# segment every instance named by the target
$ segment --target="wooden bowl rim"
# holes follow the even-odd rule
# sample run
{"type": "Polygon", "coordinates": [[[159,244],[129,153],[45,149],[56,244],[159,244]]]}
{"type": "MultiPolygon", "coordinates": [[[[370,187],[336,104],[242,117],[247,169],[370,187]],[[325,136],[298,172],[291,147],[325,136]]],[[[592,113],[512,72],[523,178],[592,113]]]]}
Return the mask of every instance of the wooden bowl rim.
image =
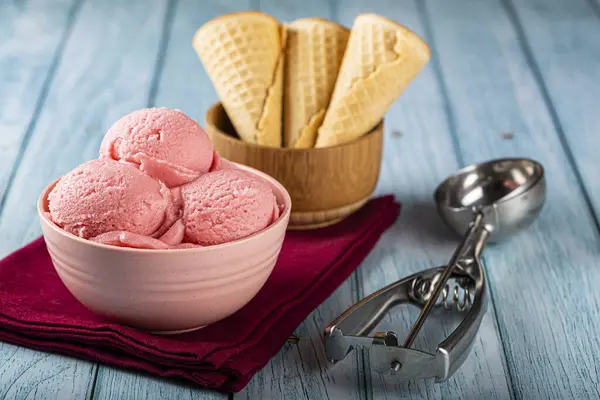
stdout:
{"type": "Polygon", "coordinates": [[[225,132],[214,123],[216,113],[221,109],[226,115],[226,112],[221,102],[217,102],[210,107],[207,112],[205,118],[206,125],[210,125],[219,135],[230,143],[238,144],[253,148],[260,149],[267,151],[275,151],[295,153],[297,154],[306,153],[324,152],[336,149],[358,145],[362,142],[369,140],[376,131],[383,131],[384,119],[383,119],[373,128],[369,132],[354,140],[349,142],[333,146],[317,148],[304,148],[268,147],[246,142],[238,138],[233,137],[225,132]]]}

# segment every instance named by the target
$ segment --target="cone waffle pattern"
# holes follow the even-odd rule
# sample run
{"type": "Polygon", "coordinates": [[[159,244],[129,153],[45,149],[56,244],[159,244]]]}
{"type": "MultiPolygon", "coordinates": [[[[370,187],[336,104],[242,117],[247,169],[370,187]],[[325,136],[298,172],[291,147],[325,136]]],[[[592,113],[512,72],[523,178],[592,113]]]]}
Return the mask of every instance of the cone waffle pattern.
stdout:
{"type": "Polygon", "coordinates": [[[285,56],[284,127],[284,147],[309,148],[314,147],[318,128],[322,123],[333,92],[337,76],[343,57],[349,35],[349,30],[335,23],[320,18],[308,18],[295,21],[287,26],[287,40],[285,56]]]}
{"type": "Polygon", "coordinates": [[[430,57],[430,51],[426,43],[412,31],[388,19],[371,14],[365,14],[357,17],[353,26],[330,104],[318,133],[316,147],[334,146],[354,140],[368,132],[379,123],[390,106],[426,64],[430,57]]]}
{"type": "Polygon", "coordinates": [[[283,81],[283,54],[285,41],[285,31],[273,17],[259,12],[243,12],[226,15],[213,20],[201,27],[194,36],[193,45],[209,76],[238,134],[244,141],[270,147],[281,147],[282,137],[281,133],[283,81]]]}

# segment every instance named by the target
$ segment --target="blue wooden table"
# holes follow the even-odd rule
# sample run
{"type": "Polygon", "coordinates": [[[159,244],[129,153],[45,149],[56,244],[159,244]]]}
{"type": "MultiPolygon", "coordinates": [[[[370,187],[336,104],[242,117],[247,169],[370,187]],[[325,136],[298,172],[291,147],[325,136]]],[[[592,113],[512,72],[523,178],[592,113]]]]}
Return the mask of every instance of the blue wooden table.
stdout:
{"type": "MultiPolygon", "coordinates": [[[[95,158],[103,134],[114,120],[132,110],[153,105],[178,108],[200,121],[217,97],[191,45],[192,35],[201,24],[222,13],[257,8],[286,21],[309,16],[323,16],[350,26],[356,14],[371,11],[386,15],[418,31],[432,47],[432,61],[388,112],[383,167],[377,193],[393,193],[404,203],[403,214],[353,276],[297,328],[298,344],[287,344],[236,398],[335,399],[425,398],[438,399],[600,399],[600,178],[600,0],[471,0],[304,0],[300,1],[258,0],[0,0],[0,258],[41,234],[34,203],[45,184],[84,161],[95,158]],[[547,206],[534,226],[507,242],[486,248],[484,259],[492,301],[471,354],[454,378],[442,384],[422,381],[399,383],[385,379],[370,369],[368,352],[356,352],[333,368],[325,360],[321,333],[325,325],[354,301],[410,273],[446,262],[457,243],[439,222],[430,197],[437,183],[462,165],[503,156],[524,156],[540,160],[546,168],[549,187],[547,206]]],[[[224,394],[80,360],[0,343],[0,399],[225,399],[224,394]]],[[[442,334],[452,327],[451,321],[432,321],[416,345],[434,349],[442,334]]],[[[400,309],[382,322],[382,327],[407,333],[417,311],[400,309]]]]}

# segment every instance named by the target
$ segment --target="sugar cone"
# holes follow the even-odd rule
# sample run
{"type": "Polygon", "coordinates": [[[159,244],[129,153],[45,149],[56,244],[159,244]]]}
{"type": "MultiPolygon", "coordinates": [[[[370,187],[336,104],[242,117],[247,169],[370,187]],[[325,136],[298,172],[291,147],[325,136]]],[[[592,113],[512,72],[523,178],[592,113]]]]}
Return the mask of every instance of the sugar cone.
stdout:
{"type": "Polygon", "coordinates": [[[334,89],[335,83],[349,36],[349,29],[321,18],[307,18],[294,21],[287,26],[287,41],[285,54],[284,91],[284,146],[296,148],[310,148],[314,146],[318,128],[322,123],[334,89]]]}
{"type": "Polygon", "coordinates": [[[426,43],[417,35],[405,27],[383,17],[372,14],[364,14],[357,17],[353,26],[332,97],[322,125],[319,129],[315,148],[333,146],[351,141],[368,132],[380,122],[387,110],[430,59],[430,52],[426,43]]]}
{"type": "Polygon", "coordinates": [[[209,76],[232,123],[241,139],[247,142],[270,147],[281,147],[282,137],[281,127],[283,83],[283,54],[285,42],[285,30],[276,19],[264,13],[249,11],[229,14],[213,19],[199,28],[194,36],[192,43],[209,76]]]}

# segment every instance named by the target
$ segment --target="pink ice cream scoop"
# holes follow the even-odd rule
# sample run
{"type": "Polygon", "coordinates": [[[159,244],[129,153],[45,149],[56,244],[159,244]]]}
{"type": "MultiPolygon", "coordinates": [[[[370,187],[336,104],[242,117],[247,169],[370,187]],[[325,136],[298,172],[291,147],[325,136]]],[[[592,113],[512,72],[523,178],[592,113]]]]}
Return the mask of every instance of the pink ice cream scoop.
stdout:
{"type": "Polygon", "coordinates": [[[220,157],[220,156],[216,150],[215,149],[213,156],[213,161],[211,166],[209,172],[218,171],[228,169],[235,169],[237,168],[234,163],[224,158],[220,157]]]}
{"type": "Polygon", "coordinates": [[[100,156],[105,158],[132,163],[138,165],[140,169],[149,175],[164,182],[166,186],[170,188],[190,182],[208,171],[213,163],[213,146],[207,134],[195,121],[180,111],[166,108],[148,108],[135,111],[126,115],[113,124],[106,134],[100,149],[100,156]]]}
{"type": "MultiPolygon", "coordinates": [[[[166,240],[165,236],[158,239],[149,236],[141,235],[125,231],[110,231],[94,237],[91,240],[95,242],[110,245],[121,247],[125,247],[143,249],[167,250],[172,249],[195,248],[202,246],[189,243],[181,243],[181,239],[177,240],[166,240]]],[[[180,220],[172,227],[177,227],[175,231],[179,232],[180,228],[177,226],[181,223],[181,235],[183,238],[183,225],[180,220]]]]}
{"type": "Polygon", "coordinates": [[[167,235],[174,245],[177,238],[176,227],[170,230],[179,216],[179,210],[176,210],[171,191],[163,184],[147,175],[134,166],[109,159],[99,159],[84,163],[62,177],[48,195],[48,203],[50,217],[53,222],[68,232],[87,239],[112,231],[125,231],[140,235],[153,236],[167,235]]]}
{"type": "Polygon", "coordinates": [[[225,169],[203,175],[194,181],[182,187],[181,192],[183,204],[183,215],[182,219],[185,226],[185,236],[184,241],[206,246],[219,244],[243,238],[261,230],[270,225],[279,216],[279,211],[275,197],[269,184],[242,170],[236,169],[225,169]]]}

